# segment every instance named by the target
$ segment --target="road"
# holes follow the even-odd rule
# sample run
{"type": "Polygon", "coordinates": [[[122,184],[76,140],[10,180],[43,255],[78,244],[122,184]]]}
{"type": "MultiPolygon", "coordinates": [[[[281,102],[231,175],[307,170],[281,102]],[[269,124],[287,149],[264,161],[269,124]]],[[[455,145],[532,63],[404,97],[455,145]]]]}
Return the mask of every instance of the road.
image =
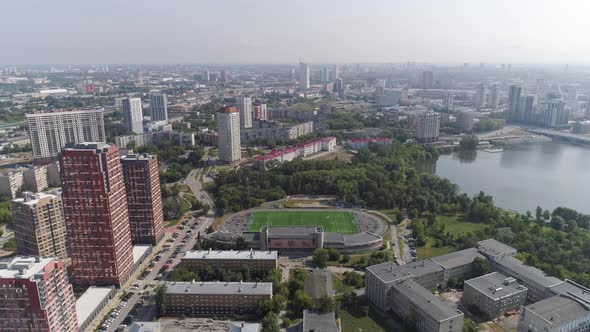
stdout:
{"type": "MultiPolygon", "coordinates": [[[[179,264],[184,252],[191,250],[196,243],[196,239],[199,233],[204,234],[206,229],[214,223],[216,212],[212,207],[206,216],[201,217],[196,220],[192,217],[185,219],[186,225],[183,230],[175,229],[170,232],[176,231],[179,235],[176,239],[172,239],[172,234],[167,233],[164,239],[154,249],[150,256],[138,269],[122,289],[133,294],[126,302],[127,303],[106,330],[108,332],[116,331],[137,304],[134,321],[152,321],[156,313],[156,304],[154,290],[158,283],[156,278],[165,263],[170,266],[163,275],[164,279],[168,272],[179,264]],[[150,265],[150,260],[154,264],[146,278],[139,279],[142,270],[150,265]],[[181,248],[176,257],[171,258],[177,247],[181,248]],[[131,286],[137,281],[141,282],[137,290],[131,286]],[[167,245],[171,245],[170,250],[163,251],[162,248],[167,245]],[[162,253],[161,257],[158,261],[154,260],[156,255],[162,253]],[[186,243],[182,242],[187,235],[186,243]],[[171,263],[167,262],[172,259],[171,263]]],[[[204,172],[209,168],[193,169],[182,182],[187,184],[197,199],[213,207],[213,201],[205,191],[200,180],[200,172],[204,172]]],[[[109,303],[108,308],[116,308],[121,302],[120,296],[124,293],[120,289],[117,294],[109,303]]],[[[90,326],[94,329],[102,324],[103,313],[90,326]]],[[[211,179],[203,175],[203,179],[211,179]]]]}
{"type": "MultiPolygon", "coordinates": [[[[186,243],[181,243],[194,221],[189,221],[183,230],[177,230],[179,236],[172,242],[168,242],[160,243],[158,248],[165,244],[172,244],[171,249],[163,252],[162,257],[156,262],[148,276],[141,280],[137,278],[126,284],[130,285],[135,281],[139,281],[140,285],[137,290],[133,290],[128,286],[124,289],[129,292],[134,292],[133,296],[128,300],[126,305],[110,325],[106,332],[115,332],[120,325],[140,299],[139,292],[148,292],[150,296],[144,296],[144,304],[137,308],[136,320],[147,321],[152,321],[156,313],[154,290],[157,285],[156,277],[163,266],[169,260],[175,249],[180,246],[181,249],[176,258],[174,258],[172,264],[168,264],[170,267],[168,271],[179,263],[183,253],[193,248],[196,243],[196,239],[199,232],[205,234],[205,229],[211,225],[214,219],[214,212],[210,211],[208,215],[198,219],[198,224],[189,236],[186,243]]],[[[116,307],[121,301],[119,298],[120,291],[111,301],[110,306],[112,308],[116,307]]],[[[150,258],[153,259],[160,251],[154,250],[150,258]]],[[[140,271],[150,262],[147,259],[139,269],[140,271]]],[[[171,234],[167,234],[164,240],[171,239],[171,234]]],[[[102,317],[97,317],[97,319],[102,319],[102,317]]]]}

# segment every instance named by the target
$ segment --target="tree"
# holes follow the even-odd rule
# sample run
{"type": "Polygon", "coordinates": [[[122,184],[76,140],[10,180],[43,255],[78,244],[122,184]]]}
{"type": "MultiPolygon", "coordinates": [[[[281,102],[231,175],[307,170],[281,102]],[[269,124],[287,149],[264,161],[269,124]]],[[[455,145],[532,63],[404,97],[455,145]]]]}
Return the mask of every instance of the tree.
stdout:
{"type": "Polygon", "coordinates": [[[326,313],[335,311],[336,305],[335,301],[330,297],[325,295],[318,299],[317,303],[316,310],[323,314],[326,313]]]}
{"type": "Polygon", "coordinates": [[[333,248],[329,248],[331,249],[328,249],[328,253],[329,261],[336,261],[340,260],[341,256],[340,252],[337,250],[333,248]]]}
{"type": "Polygon", "coordinates": [[[466,150],[472,150],[476,149],[479,143],[479,138],[475,135],[464,135],[460,141],[460,145],[461,149],[466,150]]]}
{"type": "Polygon", "coordinates": [[[550,223],[551,227],[557,230],[563,230],[566,224],[565,220],[561,217],[561,216],[555,215],[551,217],[551,221],[550,223]]]}
{"type": "Polygon", "coordinates": [[[489,264],[487,260],[479,257],[476,257],[473,261],[472,272],[472,276],[473,278],[481,276],[487,274],[491,272],[491,269],[489,264]]]}
{"type": "Polygon", "coordinates": [[[359,288],[363,286],[363,282],[364,280],[362,276],[358,273],[353,271],[348,271],[344,273],[344,282],[348,285],[352,286],[356,288],[359,288]]]}
{"type": "Polygon", "coordinates": [[[313,299],[305,294],[302,290],[299,290],[295,292],[295,293],[292,300],[291,305],[293,312],[297,315],[301,315],[303,311],[303,310],[308,309],[308,310],[313,309],[314,306],[313,299]]]}
{"type": "Polygon", "coordinates": [[[262,328],[261,332],[280,332],[280,328],[279,323],[278,316],[275,312],[271,312],[266,315],[262,321],[262,328]]]}
{"type": "Polygon", "coordinates": [[[165,284],[161,284],[156,287],[155,291],[156,297],[156,303],[158,315],[159,317],[162,313],[163,315],[162,308],[164,298],[164,296],[167,290],[167,286],[165,284]]]}
{"type": "Polygon", "coordinates": [[[465,317],[463,321],[463,323],[462,332],[475,332],[478,330],[478,326],[477,325],[474,321],[469,318],[465,317]]]}
{"type": "Polygon", "coordinates": [[[327,264],[329,258],[329,254],[327,250],[325,249],[319,248],[314,251],[312,258],[312,265],[318,268],[325,268],[327,264]]]}

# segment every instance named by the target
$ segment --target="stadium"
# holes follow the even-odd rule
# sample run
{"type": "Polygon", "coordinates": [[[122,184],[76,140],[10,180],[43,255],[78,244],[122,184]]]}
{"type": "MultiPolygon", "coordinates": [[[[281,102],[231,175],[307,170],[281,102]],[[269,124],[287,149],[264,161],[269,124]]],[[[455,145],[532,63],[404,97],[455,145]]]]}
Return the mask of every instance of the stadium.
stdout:
{"type": "Polygon", "coordinates": [[[382,236],[388,231],[388,225],[379,218],[361,210],[332,208],[326,209],[312,209],[282,208],[280,209],[257,209],[240,212],[229,217],[224,220],[218,231],[207,235],[206,238],[222,242],[233,242],[242,236],[250,248],[265,250],[277,250],[284,253],[294,251],[312,251],[318,248],[333,248],[338,250],[342,253],[353,253],[364,252],[379,249],[383,241],[382,236]]]}

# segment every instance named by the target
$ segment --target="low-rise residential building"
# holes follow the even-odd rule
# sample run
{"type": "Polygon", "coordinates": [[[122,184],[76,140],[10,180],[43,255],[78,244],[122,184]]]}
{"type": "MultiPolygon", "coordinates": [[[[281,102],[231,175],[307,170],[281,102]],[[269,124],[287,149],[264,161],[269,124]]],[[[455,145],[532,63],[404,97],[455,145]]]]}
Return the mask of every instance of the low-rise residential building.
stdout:
{"type": "Polygon", "coordinates": [[[80,297],[76,302],[76,314],[80,332],[86,331],[93,321],[116,293],[116,289],[114,286],[106,287],[102,287],[90,286],[80,297]]]}
{"type": "Polygon", "coordinates": [[[517,283],[514,278],[506,277],[496,272],[493,272],[464,282],[463,303],[468,310],[474,307],[489,318],[493,319],[500,316],[505,312],[519,309],[526,301],[527,288],[517,283]]]}
{"type": "Polygon", "coordinates": [[[187,251],[181,259],[181,267],[193,270],[202,270],[207,269],[210,265],[212,268],[235,269],[247,268],[252,271],[266,271],[278,268],[278,255],[277,251],[262,251],[246,250],[242,251],[224,250],[199,250],[197,251],[187,251]]]}
{"type": "Polygon", "coordinates": [[[393,139],[385,137],[373,137],[375,138],[354,139],[350,139],[345,142],[346,146],[350,149],[356,150],[368,147],[370,143],[372,143],[380,145],[388,145],[392,144],[393,140],[393,139]]]}
{"type": "Polygon", "coordinates": [[[129,143],[133,142],[135,146],[144,146],[152,144],[158,144],[164,142],[169,142],[172,144],[186,146],[195,146],[195,132],[188,133],[169,131],[161,131],[159,132],[154,132],[135,135],[119,136],[115,137],[115,144],[120,147],[123,148],[127,147],[129,143]]]}
{"type": "Polygon", "coordinates": [[[515,278],[519,283],[527,287],[528,289],[527,297],[530,302],[538,302],[551,296],[549,289],[559,284],[563,281],[553,276],[548,275],[544,272],[534,267],[526,265],[521,261],[511,256],[507,256],[490,263],[493,270],[507,276],[515,278]]]}
{"type": "Polygon", "coordinates": [[[564,296],[554,296],[543,300],[523,307],[517,329],[518,332],[585,332],[590,331],[590,304],[564,296]]]}
{"type": "Polygon", "coordinates": [[[395,299],[392,303],[391,310],[403,319],[414,319],[414,321],[417,331],[432,332],[462,332],[464,314],[458,310],[453,302],[449,301],[441,301],[431,292],[412,280],[408,279],[393,286],[392,291],[392,295],[395,299]]]}
{"type": "Polygon", "coordinates": [[[276,149],[263,156],[256,156],[255,161],[256,166],[260,169],[265,169],[268,163],[273,162],[283,163],[284,162],[290,161],[298,157],[308,157],[323,151],[332,151],[336,145],[336,137],[327,137],[325,138],[317,139],[304,143],[293,146],[286,147],[280,150],[276,149]]]}
{"type": "Polygon", "coordinates": [[[314,132],[313,122],[311,121],[292,125],[274,121],[264,120],[257,121],[253,121],[253,126],[250,128],[244,128],[240,130],[241,140],[240,138],[242,144],[251,144],[256,141],[260,140],[277,141],[290,141],[302,136],[310,134],[314,132]]]}
{"type": "Polygon", "coordinates": [[[479,253],[477,249],[473,248],[470,248],[431,258],[431,260],[440,265],[444,270],[444,283],[448,282],[449,279],[454,278],[457,280],[464,280],[472,275],[472,264],[475,258],[480,258],[485,259],[485,257],[479,253]]]}
{"type": "Polygon", "coordinates": [[[331,312],[323,314],[307,310],[303,310],[303,319],[301,325],[301,331],[306,332],[339,332],[341,331],[337,324],[334,312],[331,312]]]}
{"type": "Polygon", "coordinates": [[[272,297],[272,283],[260,282],[168,282],[164,283],[166,290],[163,296],[162,309],[164,315],[175,316],[228,315],[237,315],[254,313],[259,302],[263,300],[270,300],[272,297]]]}

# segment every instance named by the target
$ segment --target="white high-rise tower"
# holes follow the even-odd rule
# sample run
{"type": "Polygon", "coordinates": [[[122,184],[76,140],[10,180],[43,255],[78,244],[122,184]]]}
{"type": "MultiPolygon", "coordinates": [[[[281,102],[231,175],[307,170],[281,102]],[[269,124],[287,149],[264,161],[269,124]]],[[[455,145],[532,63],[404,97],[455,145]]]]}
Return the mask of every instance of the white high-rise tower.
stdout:
{"type": "Polygon", "coordinates": [[[219,154],[219,160],[227,162],[232,162],[240,160],[241,156],[241,152],[240,148],[241,144],[240,139],[240,120],[239,113],[236,107],[226,107],[228,106],[220,108],[217,112],[217,120],[219,140],[218,146],[219,154]]]}
{"type": "Polygon", "coordinates": [[[252,99],[249,97],[236,97],[236,107],[238,108],[240,116],[240,128],[252,128],[252,99]]]}
{"type": "Polygon", "coordinates": [[[143,123],[142,104],[140,98],[126,98],[122,100],[123,110],[123,121],[125,128],[129,131],[139,134],[143,133],[143,123]]]}
{"type": "Polygon", "coordinates": [[[309,89],[310,87],[310,69],[308,64],[302,62],[300,63],[299,74],[299,87],[302,89],[309,89]]]}

